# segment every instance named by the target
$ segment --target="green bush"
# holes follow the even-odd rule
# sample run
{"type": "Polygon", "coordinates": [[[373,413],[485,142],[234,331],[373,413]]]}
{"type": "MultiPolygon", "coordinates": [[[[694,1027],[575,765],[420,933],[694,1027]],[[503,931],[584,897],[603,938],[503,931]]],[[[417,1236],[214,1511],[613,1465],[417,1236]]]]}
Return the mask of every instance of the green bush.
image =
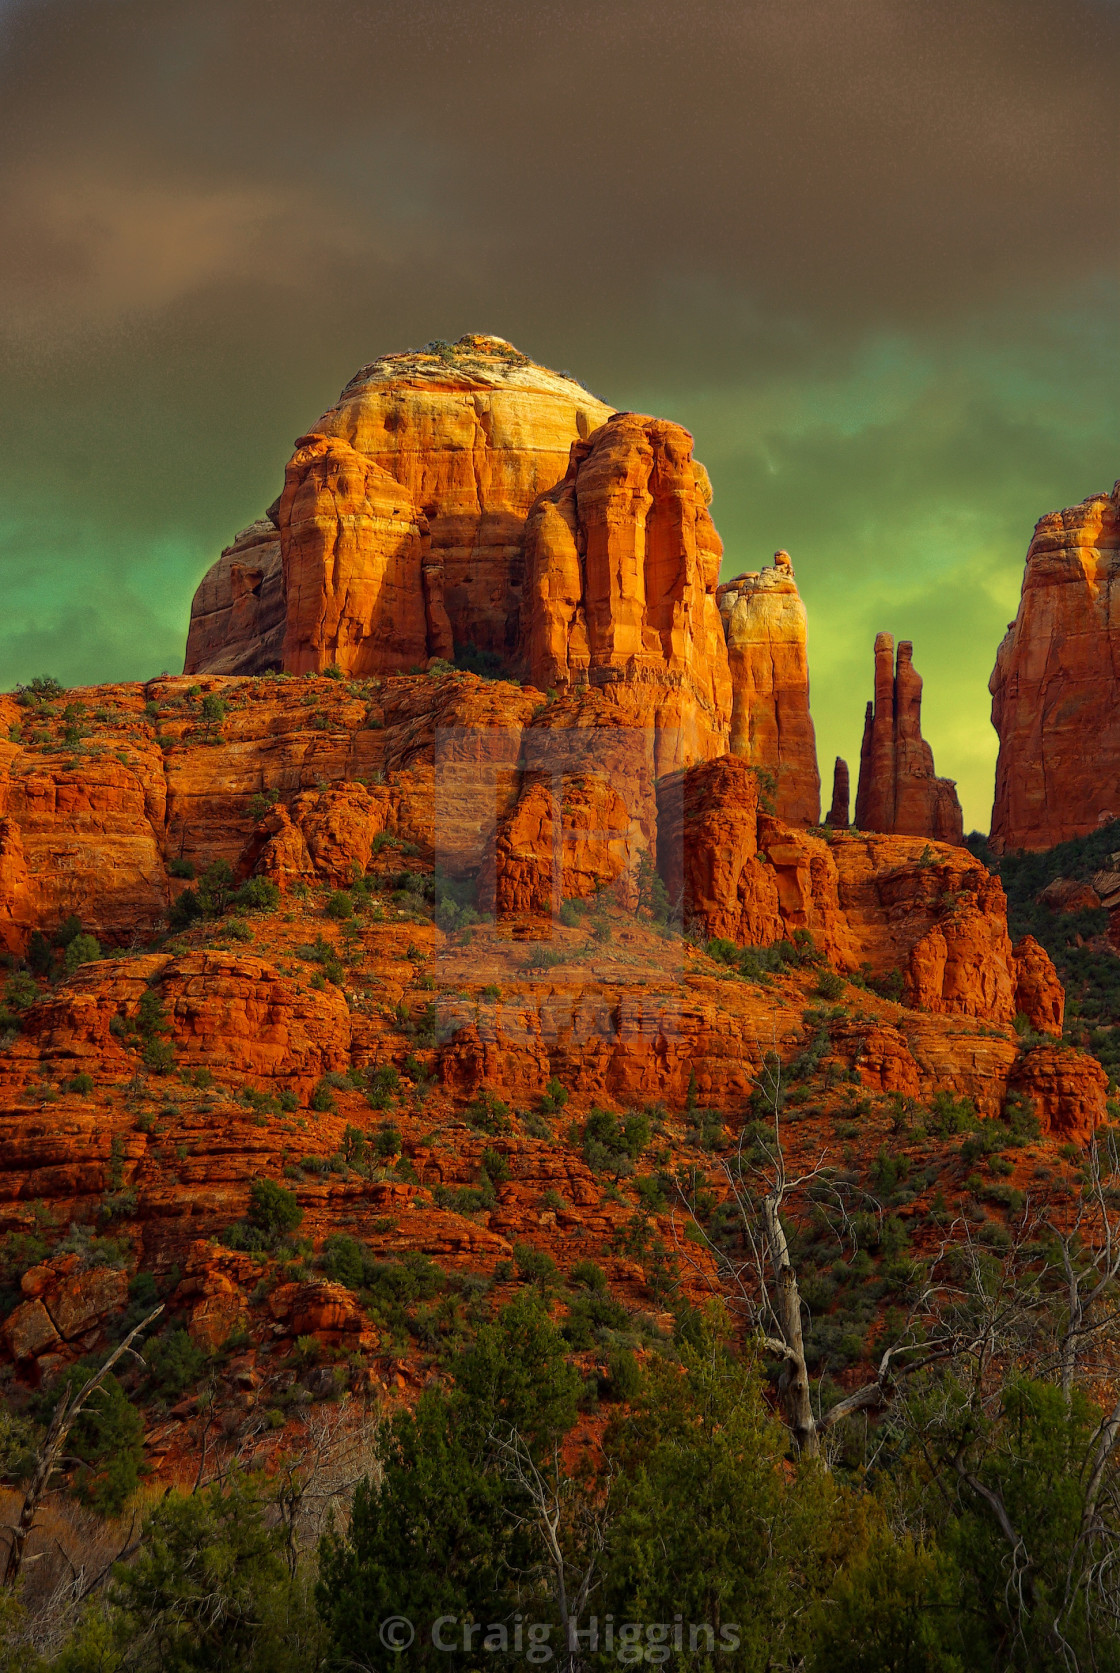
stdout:
{"type": "Polygon", "coordinates": [[[188,1332],[180,1326],[175,1326],[147,1345],[144,1355],[152,1384],[164,1397],[175,1398],[198,1381],[207,1365],[208,1357],[205,1351],[193,1341],[188,1332]]]}
{"type": "Polygon", "coordinates": [[[303,1213],[294,1194],[271,1179],[263,1178],[252,1181],[247,1217],[250,1224],[270,1239],[277,1240],[295,1231],[303,1220],[303,1213]]]}
{"type": "Polygon", "coordinates": [[[232,897],[231,906],[242,911],[271,911],[277,908],[281,899],[278,885],[269,879],[262,877],[252,877],[239,887],[232,897]]]}
{"type": "Polygon", "coordinates": [[[99,960],[101,956],[101,947],[96,938],[87,933],[82,932],[76,934],[66,945],[64,955],[64,968],[67,975],[72,975],[81,965],[99,960]]]}
{"type": "Polygon", "coordinates": [[[176,1060],[174,1048],[170,1042],[162,1039],[150,1039],[142,1051],[142,1062],[149,1071],[160,1076],[170,1073],[175,1067],[176,1060]]]}
{"type": "Polygon", "coordinates": [[[354,905],[351,895],[344,891],[335,891],[329,897],[326,903],[325,910],[326,914],[333,919],[341,921],[352,917],[354,910],[354,905]]]}

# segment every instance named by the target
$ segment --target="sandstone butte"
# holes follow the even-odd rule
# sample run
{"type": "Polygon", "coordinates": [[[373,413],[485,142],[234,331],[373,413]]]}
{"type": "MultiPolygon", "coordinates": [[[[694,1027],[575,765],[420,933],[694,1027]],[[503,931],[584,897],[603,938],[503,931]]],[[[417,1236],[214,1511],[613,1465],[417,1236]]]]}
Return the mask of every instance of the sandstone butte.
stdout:
{"type": "Polygon", "coordinates": [[[297,442],[281,494],[265,516],[241,533],[202,580],[193,603],[185,666],[186,673],[314,672],[333,667],[354,675],[401,673],[451,659],[521,676],[544,691],[597,690],[618,724],[647,730],[648,777],[733,749],[774,777],[777,812],[795,823],[814,824],[819,816],[819,780],[809,703],[805,616],[786,553],[771,568],[717,587],[723,547],[709,514],[711,486],[686,430],[663,420],[613,411],[571,378],[536,365],[500,338],[472,336],[422,352],[385,356],[355,374],[335,405],[297,442]]]}
{"type": "Polygon", "coordinates": [[[994,851],[1047,849],[1067,839],[1083,836],[1120,815],[1120,627],[1116,606],[1120,569],[1120,485],[1109,494],[1093,495],[1077,506],[1046,515],[1037,523],[1027,556],[1018,612],[999,648],[990,683],[993,723],[1000,739],[991,834],[994,851]]]}
{"type": "Polygon", "coordinates": [[[932,752],[921,734],[922,681],[913,665],[911,643],[899,642],[896,659],[892,635],[881,633],[876,637],[874,651],[874,700],[867,704],[854,821],[859,829],[901,835],[924,836],[957,845],[963,841],[963,817],[953,780],[936,777],[932,752]]]}
{"type": "MultiPolygon", "coordinates": [[[[1104,1119],[1107,1079],[1096,1060],[1062,1044],[1064,994],[1046,952],[1029,937],[1012,946],[1001,883],[964,848],[929,835],[816,826],[819,796],[804,669],[804,618],[787,563],[717,588],[720,545],[707,509],[710,491],[680,427],[607,409],[491,338],[375,363],[296,449],[279,507],[238,541],[198,590],[186,676],[72,691],[52,700],[0,696],[0,948],[44,973],[5,987],[0,1042],[0,1232],[42,1240],[0,1327],[17,1387],[32,1386],[103,1343],[136,1271],[154,1278],[170,1317],[220,1360],[230,1435],[292,1393],[308,1338],[376,1398],[408,1397],[433,1367],[417,1334],[403,1344],[315,1264],[329,1235],[358,1237],[383,1261],[426,1255],[451,1282],[514,1293],[517,1246],[526,1242],[559,1264],[596,1259],[627,1309],[667,1328],[666,1294],[709,1294],[713,1262],[701,1247],[679,1260],[679,1203],[589,1165],[580,1126],[592,1106],[650,1110],[659,1169],[692,1168],[718,1193],[721,1157],[738,1143],[767,1054],[778,1053],[798,1083],[786,1135],[790,1167],[812,1166],[840,1122],[867,1161],[885,1149],[932,1173],[900,1209],[919,1247],[936,1232],[934,1177],[959,1199],[962,1183],[915,1113],[940,1095],[969,1099],[984,1119],[1023,1099],[1035,1108],[1040,1138],[1016,1152],[1012,1183],[1104,1119]],[[222,1243],[260,1177],[283,1182],[298,1198],[309,1259],[288,1265],[222,1243]],[[68,970],[51,940],[77,917],[103,953],[68,970]],[[190,878],[221,861],[229,868],[210,915],[188,915],[190,878]],[[485,679],[446,660],[469,644],[519,677],[485,679]],[[89,1229],[110,1230],[123,1269],[89,1255],[89,1229]],[[253,877],[276,885],[244,909],[227,897],[253,877]],[[773,951],[769,970],[740,963],[750,948],[773,951]]],[[[188,1398],[148,1435],[152,1460],[173,1475],[211,1420],[188,1398]]],[[[895,781],[920,732],[891,732],[895,781]]]]}

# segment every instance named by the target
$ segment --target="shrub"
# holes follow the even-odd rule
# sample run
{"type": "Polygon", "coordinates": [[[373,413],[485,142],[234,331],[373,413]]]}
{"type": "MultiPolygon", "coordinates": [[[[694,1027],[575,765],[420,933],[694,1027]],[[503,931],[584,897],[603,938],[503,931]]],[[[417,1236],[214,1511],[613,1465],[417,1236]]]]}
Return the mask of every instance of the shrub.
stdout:
{"type": "Polygon", "coordinates": [[[202,699],[200,707],[200,714],[202,719],[206,724],[208,732],[212,732],[221,725],[228,713],[228,705],[215,693],[207,693],[202,699]]]}
{"type": "Polygon", "coordinates": [[[502,1183],[509,1180],[510,1176],[509,1164],[505,1156],[492,1148],[488,1147],[483,1151],[481,1158],[481,1167],[493,1183],[502,1183]]]}
{"type": "Polygon", "coordinates": [[[252,1182],[247,1219],[250,1224],[270,1239],[274,1241],[294,1231],[302,1223],[303,1213],[294,1194],[271,1179],[263,1178],[252,1182]]]}
{"type": "Polygon", "coordinates": [[[331,1113],[336,1111],[337,1105],[332,1093],[329,1082],[324,1078],[319,1081],[312,1093],[309,1102],[309,1107],[316,1112],[325,1113],[331,1113]]]}
{"type": "Polygon", "coordinates": [[[538,1107],[542,1114],[555,1114],[562,1110],[569,1101],[569,1094],[560,1081],[554,1077],[548,1082],[538,1107]]]}
{"type": "Polygon", "coordinates": [[[101,948],[97,939],[88,933],[80,932],[75,935],[66,946],[64,956],[64,967],[67,975],[71,975],[81,965],[99,960],[101,956],[101,948]]]}
{"type": "Polygon", "coordinates": [[[175,1397],[194,1384],[200,1377],[207,1363],[207,1353],[194,1342],[187,1331],[181,1327],[175,1327],[150,1343],[145,1352],[149,1376],[156,1388],[165,1396],[175,1397]]]}
{"type": "Polygon", "coordinates": [[[192,880],[196,877],[196,868],[193,861],[185,858],[172,858],[168,864],[168,872],[170,876],[181,879],[192,880]]]}
{"type": "Polygon", "coordinates": [[[543,1288],[551,1286],[558,1278],[557,1268],[551,1256],[545,1251],[539,1250],[524,1242],[516,1242],[513,1247],[513,1254],[519,1276],[525,1281],[536,1284],[543,1288]]]}
{"type": "Polygon", "coordinates": [[[846,984],[844,978],[834,970],[822,970],[818,979],[815,990],[816,994],[830,1003],[835,1003],[843,998],[846,988],[846,984]]]}
{"type": "Polygon", "coordinates": [[[650,1134],[650,1119],[644,1112],[632,1111],[623,1119],[606,1109],[594,1107],[589,1111],[583,1130],[583,1157],[595,1171],[620,1173],[627,1171],[620,1164],[633,1162],[648,1145],[650,1134]]]}
{"type": "MultiPolygon", "coordinates": [[[[138,1484],[143,1455],[144,1424],[116,1377],[110,1372],[104,1379],[97,1398],[88,1403],[71,1431],[68,1448],[81,1463],[75,1486],[78,1496],[100,1514],[110,1516],[119,1514],[138,1484]]],[[[91,1367],[84,1363],[74,1367],[67,1380],[72,1386],[84,1383],[91,1367]]]]}
{"type": "Polygon", "coordinates": [[[352,917],[354,910],[353,901],[350,894],[344,891],[335,891],[328,898],[325,908],[326,914],[333,919],[340,921],[352,917]]]}
{"type": "Polygon", "coordinates": [[[635,1400],[641,1391],[642,1385],[641,1371],[636,1356],[631,1350],[623,1349],[609,1355],[608,1372],[609,1391],[612,1398],[627,1402],[635,1400]]]}
{"type": "Polygon", "coordinates": [[[508,1106],[491,1092],[483,1090],[466,1108],[464,1114],[469,1123],[484,1132],[492,1136],[507,1132],[510,1126],[508,1106]]]}
{"type": "Polygon", "coordinates": [[[602,1269],[591,1259],[582,1259],[573,1263],[569,1272],[569,1281],[582,1287],[592,1290],[605,1290],[607,1286],[606,1276],[602,1269]]]}
{"type": "Polygon", "coordinates": [[[152,1073],[162,1076],[171,1072],[175,1066],[175,1052],[171,1042],[160,1039],[150,1039],[145,1046],[142,1055],[143,1064],[152,1073]]]}
{"type": "Polygon", "coordinates": [[[84,1071],[66,1080],[64,1084],[64,1089],[71,1093],[84,1096],[92,1092],[94,1088],[94,1081],[92,1076],[84,1071]]]}
{"type": "Polygon", "coordinates": [[[254,877],[247,880],[233,895],[231,904],[239,910],[268,911],[276,909],[280,901],[280,891],[278,885],[269,879],[261,877],[254,877]]]}

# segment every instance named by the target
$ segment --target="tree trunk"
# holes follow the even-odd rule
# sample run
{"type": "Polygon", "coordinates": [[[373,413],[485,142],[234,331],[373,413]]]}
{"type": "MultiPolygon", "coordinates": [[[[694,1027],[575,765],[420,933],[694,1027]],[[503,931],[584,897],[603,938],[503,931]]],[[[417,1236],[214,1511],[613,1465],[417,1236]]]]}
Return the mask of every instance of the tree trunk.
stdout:
{"type": "Polygon", "coordinates": [[[808,1374],[805,1360],[799,1287],[789,1254],[786,1236],[781,1222],[778,1196],[768,1194],[763,1201],[763,1214],[774,1273],[774,1310],[782,1336],[789,1352],[781,1379],[780,1390],[790,1428],[799,1451],[803,1456],[818,1457],[820,1452],[819,1430],[812,1408],[808,1374]]]}

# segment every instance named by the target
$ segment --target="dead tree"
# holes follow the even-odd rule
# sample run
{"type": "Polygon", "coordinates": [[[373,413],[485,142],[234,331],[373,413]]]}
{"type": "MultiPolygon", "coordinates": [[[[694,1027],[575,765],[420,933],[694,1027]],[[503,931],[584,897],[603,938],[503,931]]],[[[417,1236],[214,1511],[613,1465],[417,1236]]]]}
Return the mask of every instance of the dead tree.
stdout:
{"type": "Polygon", "coordinates": [[[1089,1178],[1079,1197],[1076,1216],[1065,1230],[1049,1218],[1046,1223],[1055,1243],[1062,1276],[1065,1318],[1057,1346],[1062,1391],[1068,1408],[1071,1403],[1078,1356],[1091,1341],[1099,1339],[1120,1320],[1120,1215],[1111,1211],[1104,1181],[1109,1175],[1120,1176],[1120,1156],[1115,1137],[1110,1134],[1103,1144],[1094,1136],[1085,1158],[1089,1178]]]}
{"type": "Polygon", "coordinates": [[[580,1626],[595,1580],[598,1559],[605,1542],[607,1504],[610,1492],[610,1475],[601,1501],[585,1517],[576,1542],[582,1545],[579,1560],[574,1557],[565,1527],[569,1504],[580,1489],[563,1467],[558,1448],[554,1450],[549,1466],[540,1467],[517,1429],[491,1432],[490,1437],[506,1479],[517,1489],[524,1509],[511,1509],[513,1524],[533,1529],[545,1552],[542,1569],[551,1574],[551,1587],[560,1621],[565,1665],[573,1673],[585,1663],[579,1651],[580,1626]]]}
{"type": "Polygon", "coordinates": [[[25,1548],[41,1501],[62,1458],[70,1431],[90,1399],[101,1387],[114,1366],[127,1354],[139,1360],[140,1355],[132,1349],[132,1342],[164,1311],[162,1302],[136,1326],[76,1393],[68,1389],[59,1401],[39,1452],[17,1524],[10,1528],[11,1536],[3,1583],[11,1588],[18,1579],[24,1559],[25,1548]]]}
{"type": "Polygon", "coordinates": [[[781,1361],[778,1391],[782,1412],[799,1456],[820,1458],[823,1436],[840,1421],[856,1413],[883,1407],[891,1398],[900,1380],[957,1354],[963,1347],[958,1331],[942,1325],[937,1308],[938,1288],[931,1283],[912,1304],[904,1332],[882,1352],[871,1380],[824,1411],[814,1401],[804,1339],[805,1308],[786,1230],[786,1216],[792,1201],[815,1185],[826,1186],[843,1227],[850,1227],[851,1215],[844,1193],[831,1180],[824,1153],[807,1173],[789,1177],[781,1134],[782,1066],[776,1053],[770,1053],[758,1086],[769,1107],[772,1136],[760,1146],[763,1160],[756,1162],[744,1154],[745,1130],[732,1157],[719,1162],[748,1252],[745,1260],[736,1260],[712,1241],[683,1190],[680,1196],[700,1237],[716,1261],[724,1297],[745,1320],[759,1347],[781,1361]],[[927,1327],[918,1341],[918,1323],[927,1327]]]}

